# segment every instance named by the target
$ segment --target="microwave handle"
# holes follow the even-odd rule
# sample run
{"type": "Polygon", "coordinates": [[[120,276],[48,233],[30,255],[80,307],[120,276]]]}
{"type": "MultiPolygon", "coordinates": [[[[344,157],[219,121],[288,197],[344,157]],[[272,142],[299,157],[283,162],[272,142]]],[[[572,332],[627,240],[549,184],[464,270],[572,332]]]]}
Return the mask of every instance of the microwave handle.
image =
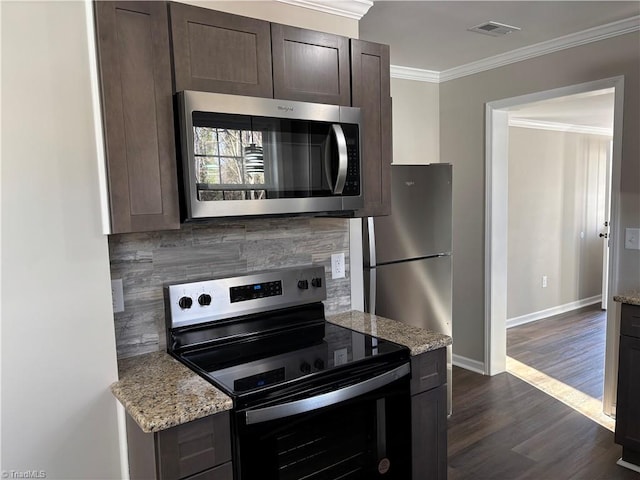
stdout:
{"type": "MultiPolygon", "coordinates": [[[[342,194],[346,181],[348,162],[348,156],[347,152],[346,137],[340,124],[333,124],[330,129],[329,136],[333,136],[337,145],[338,163],[338,171],[336,177],[335,185],[332,186],[332,193],[338,195],[342,194]]],[[[327,148],[325,151],[325,169],[327,173],[327,178],[331,187],[332,181],[331,161],[332,159],[331,152],[328,147],[331,143],[327,141],[327,148]]]]}

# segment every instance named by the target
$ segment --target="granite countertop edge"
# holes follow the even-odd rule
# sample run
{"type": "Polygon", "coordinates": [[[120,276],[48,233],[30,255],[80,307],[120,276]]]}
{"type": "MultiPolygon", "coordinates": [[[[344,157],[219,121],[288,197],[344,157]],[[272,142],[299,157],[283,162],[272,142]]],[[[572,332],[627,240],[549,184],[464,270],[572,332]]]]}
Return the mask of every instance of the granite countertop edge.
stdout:
{"type": "Polygon", "coordinates": [[[452,340],[450,336],[417,327],[395,320],[372,314],[353,310],[327,316],[327,321],[359,332],[373,335],[408,347],[412,356],[452,345],[452,340]]]}
{"type": "MultiPolygon", "coordinates": [[[[211,415],[233,409],[232,399],[197,374],[165,352],[154,352],[142,355],[119,360],[119,380],[110,386],[111,391],[124,407],[126,411],[145,433],[154,433],[211,415]]],[[[451,337],[379,316],[352,310],[327,317],[327,321],[357,331],[373,335],[408,347],[412,356],[453,344],[451,337]]]]}
{"type": "Polygon", "coordinates": [[[613,297],[614,301],[627,304],[634,305],[640,305],[640,288],[620,294],[613,297]]]}
{"type": "Polygon", "coordinates": [[[155,352],[119,360],[119,380],[110,386],[111,391],[124,407],[126,411],[145,433],[154,433],[211,415],[232,409],[232,399],[197,374],[165,352],[155,352]]]}

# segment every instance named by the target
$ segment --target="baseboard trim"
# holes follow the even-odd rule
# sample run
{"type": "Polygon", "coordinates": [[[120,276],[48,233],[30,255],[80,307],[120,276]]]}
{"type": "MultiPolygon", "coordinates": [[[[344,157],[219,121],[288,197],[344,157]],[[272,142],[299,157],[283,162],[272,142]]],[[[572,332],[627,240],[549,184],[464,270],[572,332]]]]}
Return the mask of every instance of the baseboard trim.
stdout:
{"type": "Polygon", "coordinates": [[[455,354],[452,354],[452,361],[453,365],[470,371],[484,375],[485,373],[485,365],[484,363],[455,354]]]}
{"type": "Polygon", "coordinates": [[[621,458],[615,463],[618,465],[626,468],[636,472],[640,473],[640,466],[634,464],[626,461],[621,458]]]}
{"type": "Polygon", "coordinates": [[[595,304],[601,302],[601,295],[598,295],[551,308],[517,317],[511,318],[506,320],[506,329],[536,321],[553,316],[569,312],[573,310],[595,304]]]}

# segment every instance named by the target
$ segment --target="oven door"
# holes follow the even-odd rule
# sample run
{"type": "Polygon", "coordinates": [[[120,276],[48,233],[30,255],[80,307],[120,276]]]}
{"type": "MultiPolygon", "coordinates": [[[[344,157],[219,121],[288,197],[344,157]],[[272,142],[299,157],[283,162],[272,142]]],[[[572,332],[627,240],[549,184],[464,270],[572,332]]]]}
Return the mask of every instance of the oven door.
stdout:
{"type": "Polygon", "coordinates": [[[410,399],[408,363],[388,372],[370,378],[310,396],[300,395],[267,407],[260,406],[236,412],[234,421],[235,439],[234,463],[237,480],[276,479],[280,480],[381,479],[405,480],[411,476],[411,460],[410,399]]]}

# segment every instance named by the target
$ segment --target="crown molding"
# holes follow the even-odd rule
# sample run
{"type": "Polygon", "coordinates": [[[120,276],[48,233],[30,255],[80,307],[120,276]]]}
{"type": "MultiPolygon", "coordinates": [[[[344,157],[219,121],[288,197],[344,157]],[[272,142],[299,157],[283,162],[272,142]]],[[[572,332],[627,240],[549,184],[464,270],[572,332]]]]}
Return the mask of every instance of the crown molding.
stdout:
{"type": "Polygon", "coordinates": [[[396,78],[434,83],[440,83],[440,72],[415,68],[394,65],[390,65],[390,73],[392,78],[396,78]]]}
{"type": "Polygon", "coordinates": [[[613,128],[578,125],[565,123],[534,120],[519,118],[510,118],[507,124],[511,127],[516,127],[564,132],[588,134],[596,135],[613,136],[613,128]]]}
{"type": "Polygon", "coordinates": [[[442,82],[455,79],[536,57],[562,50],[598,41],[640,30],[640,15],[560,37],[490,57],[446,70],[440,73],[440,81],[442,82]]]}
{"type": "Polygon", "coordinates": [[[373,0],[285,0],[278,0],[279,2],[319,11],[352,19],[359,20],[366,14],[373,4],[373,0]]]}
{"type": "Polygon", "coordinates": [[[635,16],[623,20],[595,27],[579,32],[525,47],[449,69],[440,72],[411,67],[407,67],[395,65],[391,65],[391,77],[435,83],[440,83],[478,73],[510,64],[562,50],[621,35],[634,32],[640,30],[640,16],[635,16]]]}

